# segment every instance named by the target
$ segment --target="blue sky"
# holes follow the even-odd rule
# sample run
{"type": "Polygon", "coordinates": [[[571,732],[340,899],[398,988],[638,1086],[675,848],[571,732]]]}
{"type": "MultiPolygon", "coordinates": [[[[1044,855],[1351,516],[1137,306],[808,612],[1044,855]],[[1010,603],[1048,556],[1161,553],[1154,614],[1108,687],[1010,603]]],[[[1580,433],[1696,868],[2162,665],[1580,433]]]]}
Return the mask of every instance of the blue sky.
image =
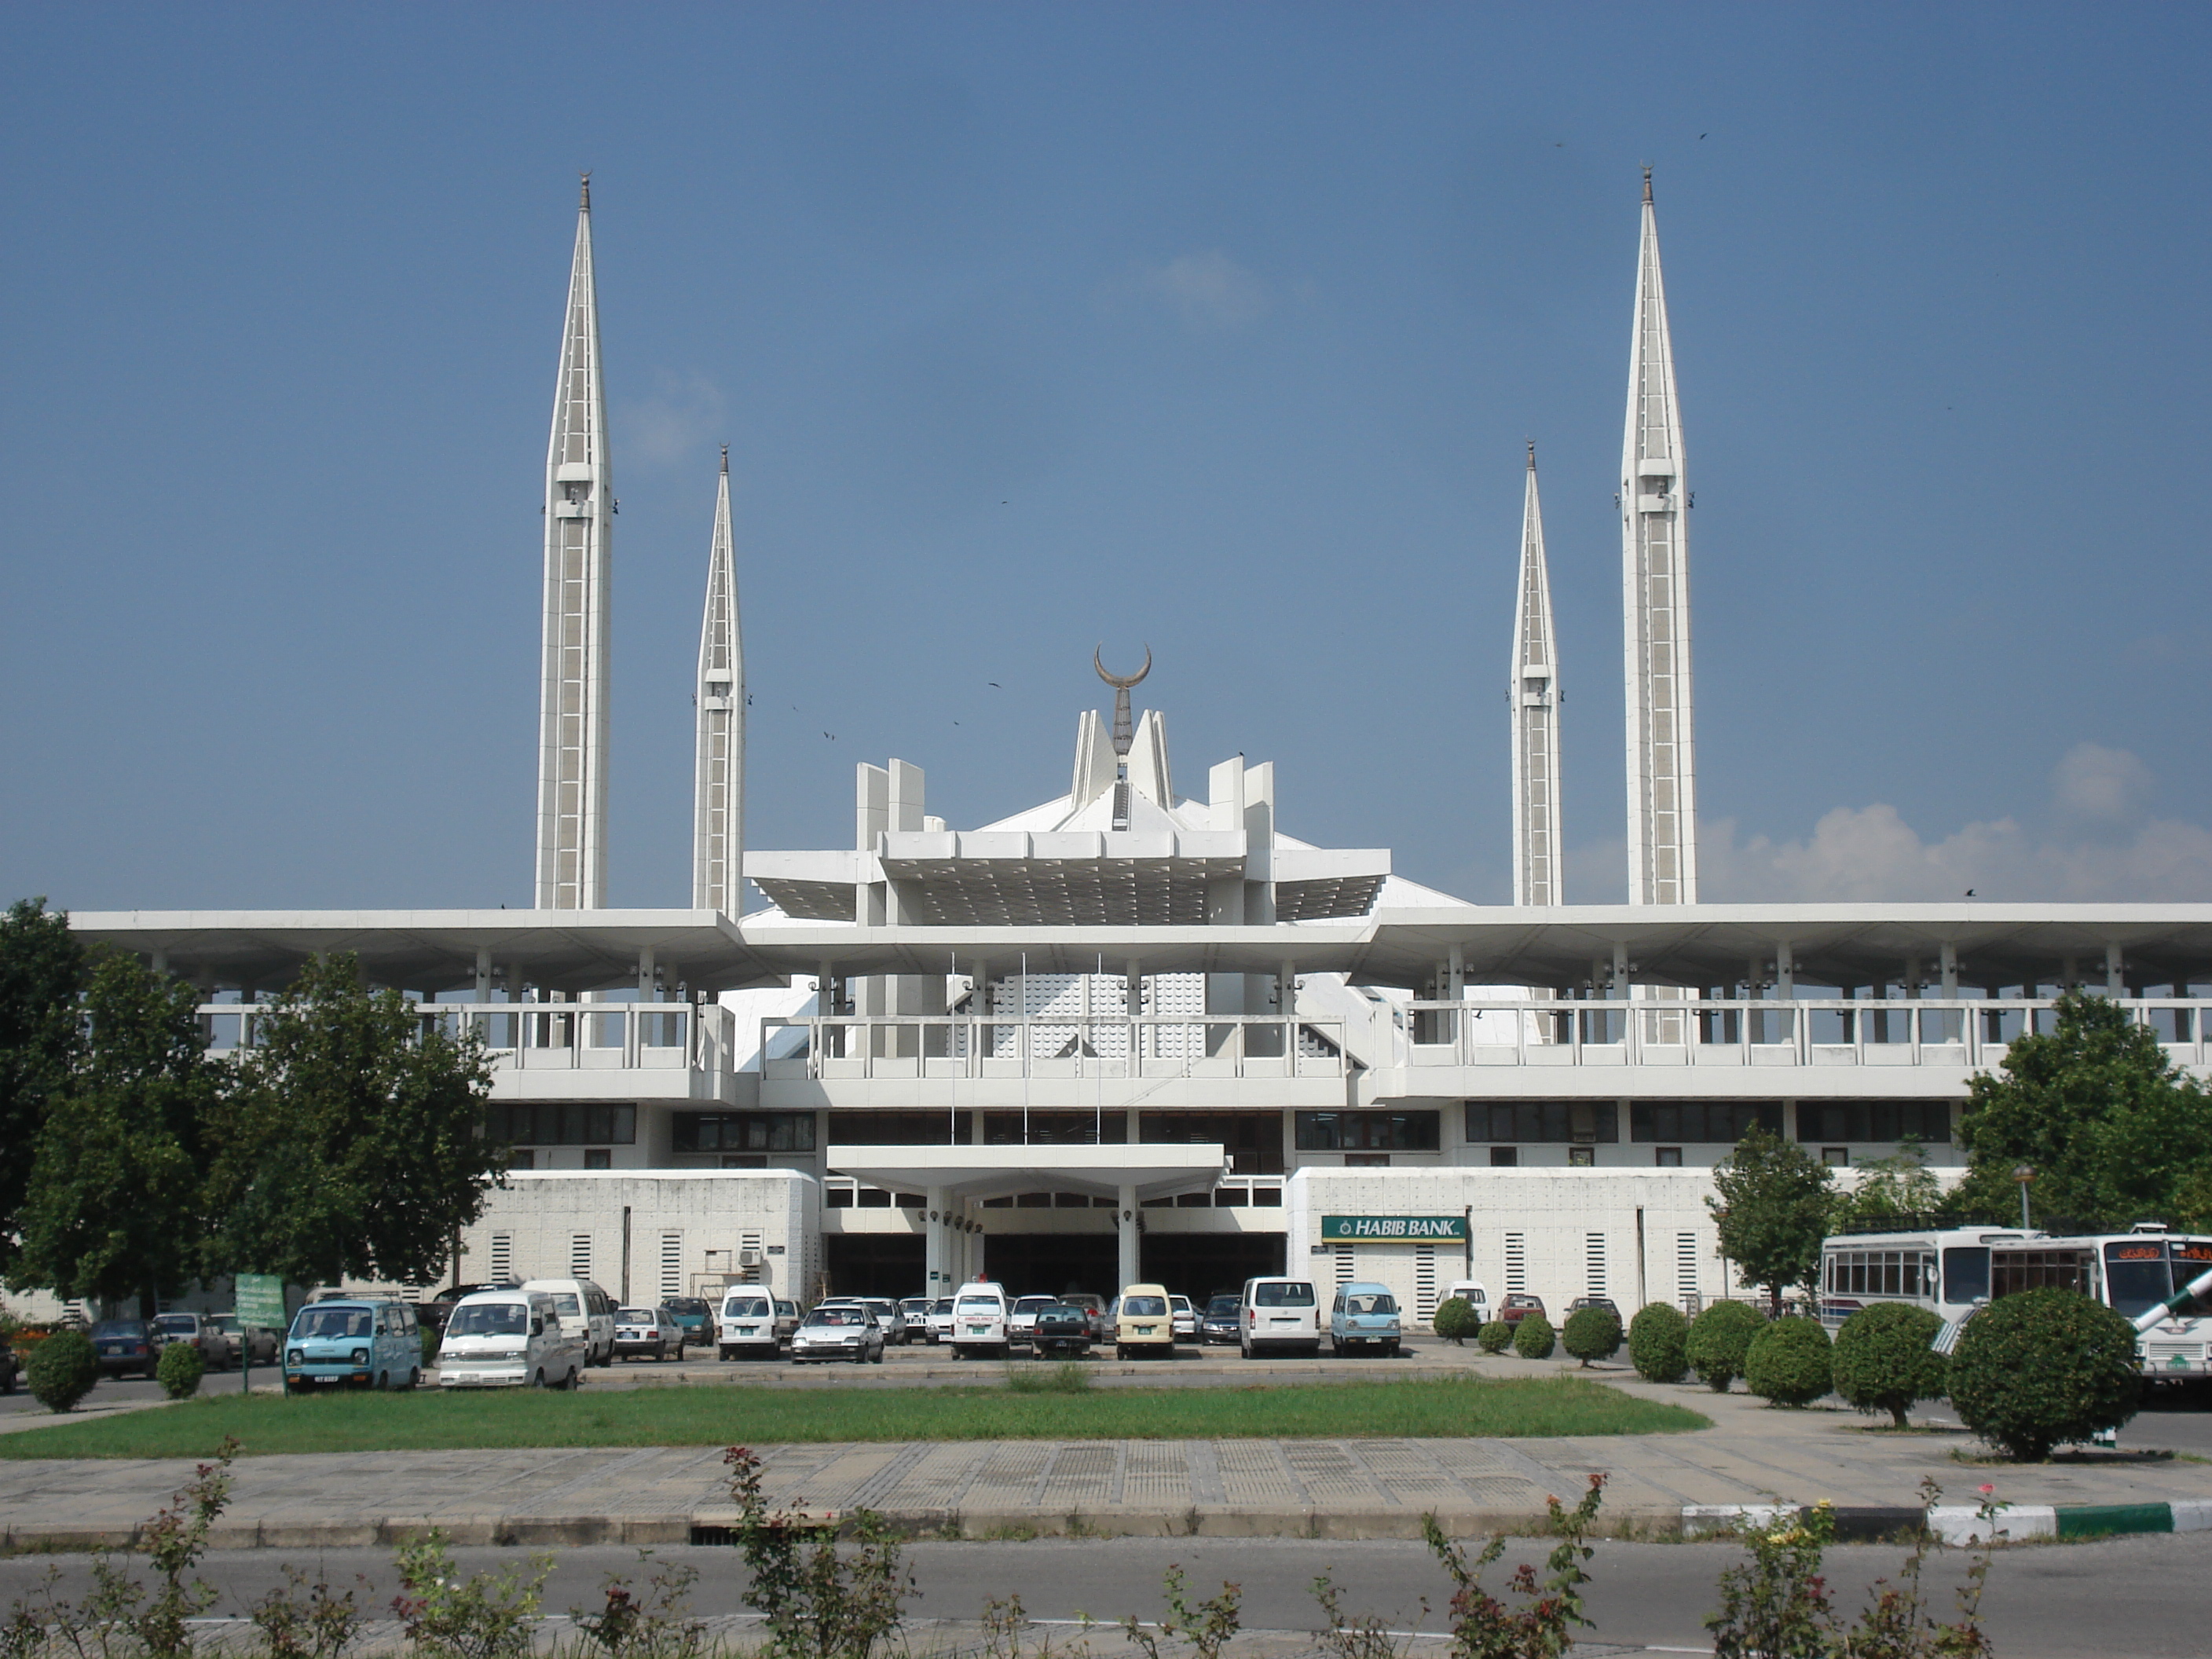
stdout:
{"type": "Polygon", "coordinates": [[[1115,665],[1152,647],[1180,783],[1230,752],[1277,760],[1285,826],[1311,842],[1395,848],[1401,872],[1483,902],[1508,894],[1505,677],[1524,440],[1538,442],[1562,648],[1571,899],[1622,896],[1620,546],[1612,506],[1625,392],[1639,163],[1654,165],[1687,439],[1706,897],[2212,898],[2205,482],[2212,414],[2210,13],[2199,7],[695,6],[19,7],[0,80],[9,207],[0,252],[0,571],[10,625],[0,665],[0,890],[81,908],[526,903],[530,890],[542,467],[578,168],[592,168],[617,477],[611,901],[651,906],[688,898],[690,694],[717,444],[732,445],[753,712],[749,838],[757,848],[846,843],[854,762],[897,754],[928,769],[931,811],[974,824],[1061,790],[1097,643],[1115,665]]]}

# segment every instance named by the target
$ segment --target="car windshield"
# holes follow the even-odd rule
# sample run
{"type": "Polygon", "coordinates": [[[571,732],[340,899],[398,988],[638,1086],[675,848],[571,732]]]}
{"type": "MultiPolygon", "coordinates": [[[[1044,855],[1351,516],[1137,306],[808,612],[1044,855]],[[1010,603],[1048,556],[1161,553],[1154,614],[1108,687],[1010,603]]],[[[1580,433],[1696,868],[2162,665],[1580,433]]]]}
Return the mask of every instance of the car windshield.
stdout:
{"type": "Polygon", "coordinates": [[[1208,1304],[1206,1310],[1208,1316],[1234,1316],[1239,1310],[1239,1299],[1231,1294],[1215,1297],[1208,1304]]]}
{"type": "Polygon", "coordinates": [[[1127,1297],[1123,1301],[1121,1311],[1124,1316],[1158,1316],[1166,1314],[1167,1308],[1164,1297],[1146,1295],[1127,1297]]]}
{"type": "Polygon", "coordinates": [[[467,1304],[457,1309],[447,1324],[447,1339],[467,1336],[522,1335],[526,1327],[527,1309],[523,1303],[509,1301],[467,1304]]]}
{"type": "Polygon", "coordinates": [[[703,1315],[708,1311],[708,1304],[700,1298],[671,1298],[662,1304],[670,1313],[693,1316],[703,1315]]]}
{"type": "Polygon", "coordinates": [[[156,1317],[155,1328],[164,1333],[190,1334],[196,1326],[193,1317],[189,1315],[165,1315],[156,1317]]]}
{"type": "Polygon", "coordinates": [[[832,1308],[818,1308],[807,1316],[805,1324],[817,1327],[857,1327],[865,1325],[868,1317],[864,1309],[852,1307],[836,1307],[832,1308]]]}
{"type": "Polygon", "coordinates": [[[1019,1298],[1012,1306],[1015,1313],[1036,1312],[1054,1305],[1057,1298],[1031,1296],[1019,1298]]]}
{"type": "Polygon", "coordinates": [[[932,1314],[950,1315],[952,1310],[952,1302],[951,1298],[939,1298],[930,1306],[932,1314]]]}
{"type": "Polygon", "coordinates": [[[334,1340],[370,1336],[374,1317],[368,1309],[322,1306],[302,1310],[295,1322],[291,1334],[295,1340],[334,1340]]]}
{"type": "Polygon", "coordinates": [[[1254,1299],[1256,1305],[1261,1307],[1310,1307],[1315,1305],[1315,1295],[1311,1283],[1293,1281],[1262,1283],[1255,1287],[1254,1299]]]}
{"type": "Polygon", "coordinates": [[[235,1315],[222,1315],[216,1316],[208,1322],[215,1328],[225,1334],[238,1334],[241,1328],[235,1315]]]}
{"type": "Polygon", "coordinates": [[[579,1297],[574,1293],[551,1293],[551,1301],[556,1310],[562,1316],[572,1319],[580,1316],[582,1310],[579,1297]]]}
{"type": "Polygon", "coordinates": [[[726,1299],[723,1310],[723,1317],[731,1319],[766,1317],[769,1316],[768,1299],[754,1297],[731,1297],[726,1299]]]}
{"type": "Polygon", "coordinates": [[[143,1322],[134,1320],[101,1321],[94,1326],[91,1334],[94,1338],[138,1338],[147,1334],[147,1328],[143,1322]]]}
{"type": "Polygon", "coordinates": [[[986,1297],[961,1298],[957,1310],[964,1315],[998,1316],[1001,1311],[1001,1305],[996,1298],[986,1297]]]}
{"type": "Polygon", "coordinates": [[[1355,1315],[1395,1315],[1398,1310],[1394,1297],[1387,1293],[1352,1295],[1346,1298],[1346,1312],[1355,1315]]]}
{"type": "Polygon", "coordinates": [[[1179,1295],[1171,1295],[1169,1299],[1171,1307],[1175,1311],[1181,1312],[1191,1311],[1194,1305],[1188,1297],[1179,1295]]]}
{"type": "Polygon", "coordinates": [[[657,1325],[657,1316],[653,1310],[637,1308],[625,1308],[617,1310],[616,1317],[619,1323],[635,1325],[657,1325]]]}
{"type": "Polygon", "coordinates": [[[2166,1301],[2174,1293],[2164,1241],[2133,1242],[2106,1245],[2107,1281],[2112,1307],[2131,1319],[2166,1301]]]}

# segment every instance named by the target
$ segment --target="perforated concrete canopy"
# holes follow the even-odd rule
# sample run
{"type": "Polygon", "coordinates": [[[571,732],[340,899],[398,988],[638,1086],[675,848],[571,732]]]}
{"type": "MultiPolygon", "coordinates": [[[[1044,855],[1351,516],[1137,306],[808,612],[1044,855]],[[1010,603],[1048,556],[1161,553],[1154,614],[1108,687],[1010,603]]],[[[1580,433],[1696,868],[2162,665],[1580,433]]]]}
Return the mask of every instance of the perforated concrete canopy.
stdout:
{"type": "Polygon", "coordinates": [[[953,1197],[981,1198],[1033,1191],[1078,1191],[1110,1198],[1131,1186],[1140,1201],[1210,1188],[1229,1175],[1225,1149],[1218,1145],[1113,1146],[839,1146],[832,1143],[825,1158],[828,1170],[887,1188],[916,1194],[943,1188],[953,1197]]]}

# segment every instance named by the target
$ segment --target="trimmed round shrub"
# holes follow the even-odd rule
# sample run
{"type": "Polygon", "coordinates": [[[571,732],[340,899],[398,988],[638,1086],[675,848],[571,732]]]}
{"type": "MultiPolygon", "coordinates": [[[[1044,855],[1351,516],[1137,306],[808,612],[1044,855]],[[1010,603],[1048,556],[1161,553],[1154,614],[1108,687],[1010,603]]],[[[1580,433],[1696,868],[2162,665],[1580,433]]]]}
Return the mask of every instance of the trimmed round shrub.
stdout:
{"type": "Polygon", "coordinates": [[[156,1378],[169,1400],[184,1400],[198,1392],[205,1370],[204,1358],[197,1343],[171,1342],[164,1349],[156,1368],[156,1378]]]}
{"type": "Polygon", "coordinates": [[[1744,1372],[1750,1342],[1767,1323],[1755,1310],[1743,1303],[1723,1300],[1708,1306],[1688,1325],[1684,1352],[1689,1366],[1712,1391],[1723,1392],[1744,1372]]]}
{"type": "Polygon", "coordinates": [[[1619,1316],[1612,1309],[1587,1306],[1571,1314],[1561,1334],[1565,1350],[1585,1368],[1594,1360],[1609,1359],[1621,1346],[1623,1333],[1619,1316]]]}
{"type": "Polygon", "coordinates": [[[2074,1291],[2045,1287],[1999,1297],[1966,1323],[1951,1357],[1948,1376],[1951,1402],[1967,1427],[2014,1461],[2041,1461],[2056,1445],[2084,1440],[2100,1429],[2117,1428],[2136,1414],[2142,1384],[2135,1369],[2136,1333],[2125,1317],[2074,1291]]]}
{"type": "Polygon", "coordinates": [[[1546,1316],[1530,1311],[1514,1326],[1513,1347],[1521,1358],[1534,1360],[1543,1360],[1551,1358],[1557,1346],[1556,1332],[1546,1316]]]}
{"type": "Polygon", "coordinates": [[[52,1334],[34,1348],[27,1366],[27,1383],[33,1396],[54,1413],[68,1413],[91,1391],[100,1375],[96,1353],[88,1335],[79,1330],[67,1329],[52,1334]]]}
{"type": "Polygon", "coordinates": [[[1753,1338],[1747,1352],[1745,1378],[1748,1391],[1776,1405],[1799,1408],[1827,1395],[1832,1390],[1831,1341],[1824,1327],[1815,1318],[1790,1317],[1770,1322],[1753,1338]]]}
{"type": "Polygon", "coordinates": [[[1482,1322],[1468,1299],[1455,1297],[1446,1299],[1437,1308],[1431,1325],[1437,1336],[1462,1346],[1466,1338],[1479,1334],[1482,1322]]]}
{"type": "Polygon", "coordinates": [[[1493,1320],[1481,1326],[1477,1335],[1478,1345],[1483,1352],[1495,1355],[1503,1353],[1514,1340],[1514,1328],[1501,1320],[1493,1320]]]}
{"type": "Polygon", "coordinates": [[[1901,1303],[1877,1303],[1864,1307],[1844,1321],[1834,1340],[1830,1362],[1834,1391],[1855,1407],[1866,1412],[1888,1411],[1896,1429],[1906,1428],[1909,1407],[1917,1401],[1941,1398],[1947,1389],[1947,1358],[1931,1347],[1944,1322],[1930,1310],[1901,1303]]]}
{"type": "Polygon", "coordinates": [[[1665,1303],[1650,1303],[1639,1310],[1631,1320],[1627,1339],[1632,1364],[1644,1380],[1661,1383],[1680,1382],[1689,1370],[1686,1346],[1689,1322],[1674,1306],[1665,1303]]]}

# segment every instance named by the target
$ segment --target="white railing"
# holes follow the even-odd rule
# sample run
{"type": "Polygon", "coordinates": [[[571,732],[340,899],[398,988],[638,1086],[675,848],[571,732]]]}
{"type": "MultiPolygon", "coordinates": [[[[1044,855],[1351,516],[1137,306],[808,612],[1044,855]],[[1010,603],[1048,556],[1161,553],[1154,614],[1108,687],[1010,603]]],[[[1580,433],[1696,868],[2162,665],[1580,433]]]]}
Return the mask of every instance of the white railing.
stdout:
{"type": "MultiPolygon", "coordinates": [[[[1394,1034],[1396,1065],[1407,1066],[1919,1066],[1990,1069],[2001,1062],[2010,1042],[2025,1034],[2054,1030],[2054,1006],[2050,1000],[1639,1000],[1631,1001],[1551,1000],[1416,1002],[1394,1034]]],[[[2148,1000],[2121,1002],[2138,1024],[2150,1027],[2173,1060],[2191,1066],[2206,1066],[2212,1001],[2148,1000]]]]}
{"type": "Polygon", "coordinates": [[[809,1016],[764,1018],[761,1042],[766,1078],[817,1080],[915,1078],[984,1079],[1340,1078],[1346,1069],[1340,1022],[1227,1016],[1135,1018],[809,1016]]]}
{"type": "MultiPolygon", "coordinates": [[[[1232,1176],[1207,1191],[1164,1200],[1147,1200],[1146,1207],[1282,1208],[1285,1176],[1232,1176]]],[[[907,1190],[902,1205],[900,1190],[884,1188],[852,1177],[831,1174],[822,1178],[827,1208],[915,1208],[921,1194],[907,1190]]],[[[1112,1207],[1113,1200],[1068,1194],[1070,1199],[1083,1199],[1081,1203],[1061,1203],[1060,1193],[1012,1194],[1013,1204],[987,1200],[981,1208],[1080,1208],[1112,1207]],[[1021,1197],[1048,1197],[1054,1201],[1048,1206],[1019,1203],[1021,1197]]]]}
{"type": "MultiPolygon", "coordinates": [[[[420,1003],[416,1009],[420,1029],[457,1038],[471,1030],[480,1036],[495,1065],[532,1070],[730,1070],[735,1055],[735,1017],[724,1008],[673,1003],[420,1003]]],[[[205,1003],[198,1009],[212,1051],[231,1052],[256,1044],[258,1027],[272,1011],[260,1004],[205,1003]]]]}

